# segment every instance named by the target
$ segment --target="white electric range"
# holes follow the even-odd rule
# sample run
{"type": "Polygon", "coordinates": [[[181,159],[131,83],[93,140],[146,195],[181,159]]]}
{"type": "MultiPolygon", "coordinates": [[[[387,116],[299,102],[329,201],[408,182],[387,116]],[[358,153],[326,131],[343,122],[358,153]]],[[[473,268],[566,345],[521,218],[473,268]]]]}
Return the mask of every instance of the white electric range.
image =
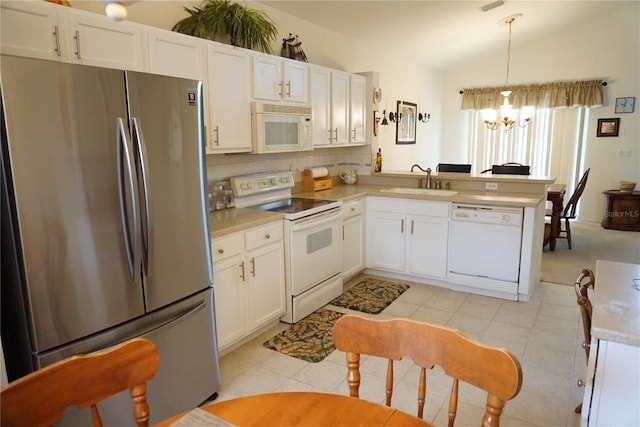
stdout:
{"type": "Polygon", "coordinates": [[[234,177],[230,180],[234,192],[236,207],[284,213],[286,312],[281,320],[290,323],[295,323],[341,294],[343,290],[342,271],[342,202],[334,200],[297,197],[292,196],[291,191],[295,184],[291,172],[276,172],[234,177]]]}

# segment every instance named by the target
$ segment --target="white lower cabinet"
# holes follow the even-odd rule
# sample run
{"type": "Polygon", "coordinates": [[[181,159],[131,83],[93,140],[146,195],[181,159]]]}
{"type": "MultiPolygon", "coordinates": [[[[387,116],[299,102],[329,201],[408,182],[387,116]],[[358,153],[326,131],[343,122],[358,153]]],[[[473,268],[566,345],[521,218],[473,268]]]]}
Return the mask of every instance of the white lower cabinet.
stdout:
{"type": "Polygon", "coordinates": [[[277,319],[285,312],[285,293],[283,231],[282,220],[261,226],[212,239],[214,282],[214,293],[218,350],[223,350],[269,322],[277,319]]]}
{"type": "Polygon", "coordinates": [[[636,426],[640,425],[640,373],[640,347],[592,337],[587,373],[587,378],[582,410],[582,426],[636,426]]]}
{"type": "Polygon", "coordinates": [[[356,200],[345,202],[342,209],[343,213],[343,280],[347,280],[362,271],[365,267],[365,231],[364,208],[364,198],[356,200]]]}
{"type": "Polygon", "coordinates": [[[367,267],[388,271],[424,277],[430,277],[442,279],[446,278],[449,203],[417,200],[370,197],[367,201],[367,267]]]}

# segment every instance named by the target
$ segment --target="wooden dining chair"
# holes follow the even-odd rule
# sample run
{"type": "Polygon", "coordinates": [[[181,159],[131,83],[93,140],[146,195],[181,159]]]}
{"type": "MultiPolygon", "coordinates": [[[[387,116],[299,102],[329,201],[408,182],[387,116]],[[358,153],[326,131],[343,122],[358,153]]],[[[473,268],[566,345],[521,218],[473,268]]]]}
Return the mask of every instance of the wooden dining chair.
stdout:
{"type": "MultiPolygon", "coordinates": [[[[588,362],[590,352],[591,334],[592,305],[588,295],[590,288],[592,292],[595,288],[595,278],[591,269],[583,269],[574,284],[574,286],[577,298],[577,303],[580,309],[584,335],[584,340],[581,347],[585,350],[586,360],[588,362]]],[[[575,413],[581,413],[582,407],[582,402],[575,409],[575,413]]]]}
{"type": "Polygon", "coordinates": [[[516,162],[508,162],[498,165],[492,165],[491,169],[486,169],[480,172],[483,174],[489,172],[493,174],[523,175],[530,175],[530,166],[521,164],[516,162]]]}
{"type": "Polygon", "coordinates": [[[522,383],[522,371],[519,361],[512,353],[505,349],[494,348],[468,338],[455,329],[408,319],[377,320],[355,315],[344,315],[335,324],[333,334],[336,349],[346,352],[347,366],[347,379],[351,397],[359,397],[360,375],[359,367],[361,354],[380,357],[388,359],[386,378],[386,405],[391,406],[393,390],[393,363],[407,356],[412,359],[413,363],[421,368],[417,397],[417,416],[423,419],[423,411],[426,398],[426,370],[439,365],[452,380],[452,385],[449,403],[449,427],[454,425],[458,402],[458,382],[462,381],[477,387],[487,392],[486,406],[481,426],[498,426],[500,416],[506,401],[512,399],[519,393],[522,383]]]}
{"type": "MultiPolygon", "coordinates": [[[[573,193],[564,208],[560,216],[560,220],[559,235],[555,238],[567,238],[568,248],[572,249],[571,231],[570,226],[570,220],[576,219],[576,211],[578,202],[585,189],[590,169],[589,167],[584,173],[578,183],[573,193]],[[561,226],[564,220],[564,228],[561,226]]],[[[551,212],[547,211],[545,216],[551,216],[551,212]]]]}
{"type": "Polygon", "coordinates": [[[74,405],[82,409],[90,407],[94,427],[103,426],[96,404],[101,401],[117,393],[129,389],[133,406],[133,416],[137,426],[148,426],[150,413],[146,394],[147,390],[146,382],[152,379],[156,372],[159,364],[159,356],[155,345],[146,339],[136,338],[104,350],[85,355],[73,356],[31,373],[12,382],[0,392],[0,423],[1,427],[24,426],[36,427],[43,426],[51,426],[61,421],[63,413],[67,407],[74,405]]]}

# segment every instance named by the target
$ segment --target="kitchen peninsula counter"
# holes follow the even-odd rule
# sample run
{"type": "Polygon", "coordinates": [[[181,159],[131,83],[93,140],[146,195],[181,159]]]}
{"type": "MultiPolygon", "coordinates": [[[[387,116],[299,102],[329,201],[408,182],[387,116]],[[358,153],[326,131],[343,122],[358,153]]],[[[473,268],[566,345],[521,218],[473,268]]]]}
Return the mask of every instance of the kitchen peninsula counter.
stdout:
{"type": "Polygon", "coordinates": [[[640,347],[640,290],[640,265],[598,260],[596,270],[596,285],[594,294],[591,333],[593,337],[619,343],[640,347]]]}
{"type": "Polygon", "coordinates": [[[349,185],[337,183],[331,189],[314,192],[296,192],[295,196],[347,201],[366,196],[374,196],[398,198],[466,203],[483,204],[504,206],[533,207],[537,206],[543,199],[546,200],[546,195],[542,194],[521,193],[515,192],[485,191],[461,190],[451,189],[458,192],[453,195],[410,194],[406,193],[389,192],[388,190],[395,187],[387,185],[357,184],[349,185]]]}

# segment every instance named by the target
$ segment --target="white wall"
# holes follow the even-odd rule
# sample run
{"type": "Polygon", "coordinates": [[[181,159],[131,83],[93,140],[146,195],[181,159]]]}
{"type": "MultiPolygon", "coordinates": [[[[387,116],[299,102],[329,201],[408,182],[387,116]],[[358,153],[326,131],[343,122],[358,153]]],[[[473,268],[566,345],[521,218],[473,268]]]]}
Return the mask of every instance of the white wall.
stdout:
{"type": "MultiPolygon", "coordinates": [[[[521,46],[514,43],[512,47],[510,81],[515,84],[524,83],[602,78],[609,83],[604,89],[605,107],[590,109],[589,126],[586,142],[586,166],[591,168],[587,186],[581,200],[580,220],[599,222],[602,218],[603,202],[602,191],[617,188],[619,180],[628,180],[640,183],[640,109],[637,105],[634,114],[614,114],[615,97],[635,96],[640,103],[640,2],[629,2],[626,10],[591,22],[581,23],[558,34],[551,34],[533,43],[521,46]],[[596,138],[597,118],[620,117],[620,137],[596,138]],[[631,150],[631,157],[618,157],[619,150],[631,150]]],[[[458,93],[461,88],[499,85],[504,83],[505,69],[505,59],[502,55],[447,70],[443,77],[444,88],[443,121],[444,136],[441,142],[443,158],[462,162],[467,160],[466,151],[467,137],[459,123],[465,120],[467,113],[460,111],[461,97],[458,93]]]]}

